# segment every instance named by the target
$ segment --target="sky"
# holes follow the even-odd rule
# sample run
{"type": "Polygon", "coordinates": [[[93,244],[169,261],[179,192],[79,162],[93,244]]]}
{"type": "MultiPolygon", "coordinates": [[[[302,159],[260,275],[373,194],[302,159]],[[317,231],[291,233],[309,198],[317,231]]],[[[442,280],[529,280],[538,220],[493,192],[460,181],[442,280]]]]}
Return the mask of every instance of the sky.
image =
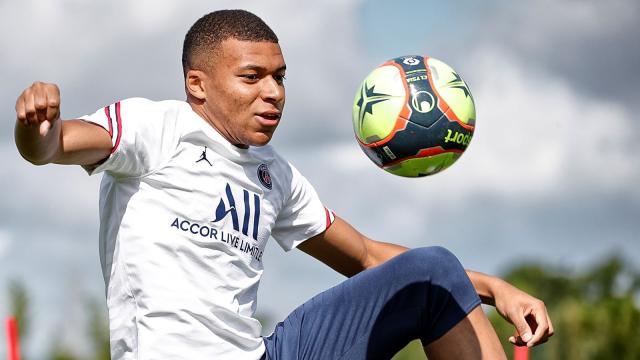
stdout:
{"type": "MultiPolygon", "coordinates": [[[[287,106],[272,144],[312,182],[326,205],[369,237],[413,247],[441,244],[453,251],[467,268],[499,275],[511,266],[531,260],[576,271],[617,252],[640,269],[640,155],[638,113],[640,109],[639,65],[640,3],[633,0],[596,1],[592,0],[468,1],[381,0],[277,1],[162,1],[0,0],[0,112],[6,115],[0,125],[0,297],[0,318],[8,315],[7,283],[15,278],[25,283],[31,296],[33,329],[27,349],[36,359],[47,351],[53,334],[73,346],[83,349],[83,314],[78,310],[88,298],[103,299],[104,287],[100,273],[97,246],[99,176],[89,177],[79,168],[51,165],[36,167],[22,160],[13,144],[14,102],[22,90],[36,80],[58,83],[62,93],[62,118],[79,117],[120,99],[139,95],[155,100],[184,98],[180,58],[183,35],[197,18],[216,9],[243,7],[261,16],[278,34],[287,64],[287,106]],[[358,148],[351,125],[351,105],[360,82],[374,67],[393,57],[410,54],[428,55],[447,62],[466,80],[477,104],[477,127],[472,143],[455,165],[438,175],[416,179],[397,178],[375,167],[358,148]]],[[[270,318],[264,332],[311,296],[341,281],[342,277],[296,250],[286,254],[272,241],[264,257],[266,271],[260,288],[259,312],[270,318]]]]}

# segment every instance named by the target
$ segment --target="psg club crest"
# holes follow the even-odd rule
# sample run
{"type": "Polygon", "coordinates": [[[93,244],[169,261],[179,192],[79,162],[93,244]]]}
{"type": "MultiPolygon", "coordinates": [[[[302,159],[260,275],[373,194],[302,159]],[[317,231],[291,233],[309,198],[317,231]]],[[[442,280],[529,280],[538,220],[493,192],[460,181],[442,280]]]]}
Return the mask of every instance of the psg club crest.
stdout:
{"type": "Polygon", "coordinates": [[[266,164],[260,164],[257,170],[257,175],[259,180],[264,187],[270,190],[272,189],[272,179],[268,168],[266,164]]]}

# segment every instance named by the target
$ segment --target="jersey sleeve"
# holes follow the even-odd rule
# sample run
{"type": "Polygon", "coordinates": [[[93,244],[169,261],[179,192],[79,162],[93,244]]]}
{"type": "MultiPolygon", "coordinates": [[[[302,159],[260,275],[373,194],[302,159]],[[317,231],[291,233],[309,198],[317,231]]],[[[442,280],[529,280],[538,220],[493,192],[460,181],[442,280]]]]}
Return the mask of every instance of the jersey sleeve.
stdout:
{"type": "Polygon", "coordinates": [[[310,238],[321,233],[330,227],[335,218],[333,212],[324,206],[314,188],[302,174],[300,174],[296,168],[289,164],[291,171],[290,189],[288,199],[286,198],[284,206],[277,218],[272,231],[272,236],[286,252],[296,247],[301,243],[310,238]]]}
{"type": "Polygon", "coordinates": [[[82,167],[91,175],[105,171],[119,177],[132,177],[145,175],[161,165],[170,151],[170,145],[175,129],[175,121],[171,121],[171,115],[160,103],[141,98],[130,98],[115,103],[98,110],[92,114],[83,116],[80,119],[102,127],[108,132],[111,138],[113,147],[110,156],[99,164],[82,167]]]}

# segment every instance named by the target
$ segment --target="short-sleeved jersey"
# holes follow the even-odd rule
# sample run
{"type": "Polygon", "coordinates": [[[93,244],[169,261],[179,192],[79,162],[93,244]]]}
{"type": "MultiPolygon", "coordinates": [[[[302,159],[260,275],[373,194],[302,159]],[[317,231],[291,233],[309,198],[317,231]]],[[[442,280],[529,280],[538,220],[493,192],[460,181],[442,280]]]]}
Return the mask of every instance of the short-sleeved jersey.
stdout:
{"type": "Polygon", "coordinates": [[[259,359],[264,352],[260,323],[253,317],[257,303],[257,290],[263,270],[262,257],[270,235],[287,251],[305,240],[326,230],[333,220],[333,214],[322,205],[314,189],[302,175],[269,146],[241,148],[232,145],[186,103],[181,101],[153,101],[134,97],[111,105],[81,119],[103,127],[113,138],[113,152],[105,161],[86,170],[91,174],[104,172],[100,190],[100,257],[105,283],[109,314],[112,358],[117,359],[259,359]]]}

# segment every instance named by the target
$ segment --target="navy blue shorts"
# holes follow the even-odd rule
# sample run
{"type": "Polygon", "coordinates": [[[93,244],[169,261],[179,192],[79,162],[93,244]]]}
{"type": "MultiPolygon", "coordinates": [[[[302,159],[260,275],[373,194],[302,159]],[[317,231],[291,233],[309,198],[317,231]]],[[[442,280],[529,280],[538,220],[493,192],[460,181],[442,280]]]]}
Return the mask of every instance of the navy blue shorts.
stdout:
{"type": "Polygon", "coordinates": [[[452,253],[441,247],[428,247],[407,251],[379,266],[362,272],[346,280],[340,284],[314,297],[293,311],[284,321],[277,324],[273,334],[264,338],[266,353],[264,358],[272,360],[306,359],[313,360],[327,360],[390,359],[412,340],[419,339],[426,345],[439,338],[459,322],[471,311],[480,304],[480,300],[462,266],[452,253]]]}

